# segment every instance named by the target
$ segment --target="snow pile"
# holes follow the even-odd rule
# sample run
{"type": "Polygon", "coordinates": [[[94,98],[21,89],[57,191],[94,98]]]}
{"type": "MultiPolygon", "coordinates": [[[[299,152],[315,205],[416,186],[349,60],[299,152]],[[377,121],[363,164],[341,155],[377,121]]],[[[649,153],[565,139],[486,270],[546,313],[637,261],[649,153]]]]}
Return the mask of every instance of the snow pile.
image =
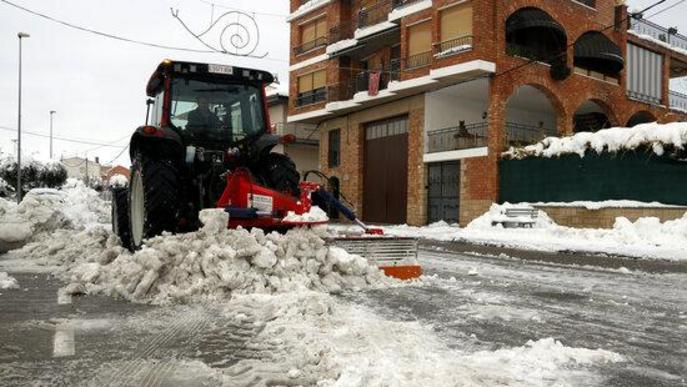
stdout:
{"type": "Polygon", "coordinates": [[[327,222],[329,219],[326,213],[322,209],[317,206],[312,206],[310,210],[304,214],[298,215],[295,212],[291,211],[288,212],[286,217],[283,218],[282,222],[289,223],[310,223],[327,222]]]}
{"type": "Polygon", "coordinates": [[[97,192],[87,187],[78,180],[70,180],[62,190],[48,189],[35,189],[28,192],[20,204],[0,199],[0,242],[9,243],[22,243],[33,238],[38,234],[51,232],[58,229],[83,230],[81,229],[92,227],[96,224],[108,223],[110,214],[109,204],[100,198],[97,192]]]}
{"type": "Polygon", "coordinates": [[[417,1],[404,6],[395,8],[389,13],[388,18],[389,21],[394,21],[417,12],[427,9],[432,7],[432,0],[420,0],[422,1],[417,1]]]}
{"type": "Polygon", "coordinates": [[[300,6],[292,13],[287,17],[287,23],[306,14],[322,7],[332,2],[332,0],[308,0],[303,2],[302,2],[300,6]]]}
{"type": "Polygon", "coordinates": [[[127,177],[121,174],[113,174],[115,175],[111,176],[108,182],[109,187],[114,188],[123,188],[128,186],[129,182],[127,177]]]}
{"type": "Polygon", "coordinates": [[[19,287],[18,283],[15,278],[14,278],[10,276],[6,273],[4,272],[0,272],[0,289],[6,289],[17,288],[19,287]]]}
{"type": "Polygon", "coordinates": [[[677,122],[676,123],[664,124],[651,123],[638,125],[632,128],[613,128],[600,130],[596,132],[581,132],[569,137],[549,137],[536,144],[520,148],[511,148],[502,154],[506,158],[520,159],[528,156],[545,157],[553,157],[568,154],[576,154],[582,157],[590,149],[598,153],[606,152],[615,152],[635,149],[641,146],[650,146],[655,154],[660,155],[665,153],[665,148],[672,148],[682,150],[687,142],[687,122],[677,122]]]}
{"type": "Polygon", "coordinates": [[[472,44],[461,44],[463,45],[459,45],[451,47],[434,55],[434,57],[439,58],[452,55],[453,54],[462,52],[468,50],[472,49],[472,44]]]}
{"type": "Polygon", "coordinates": [[[231,230],[225,228],[229,216],[223,210],[205,210],[200,217],[206,226],[196,232],[174,235],[164,235],[150,239],[145,247],[132,255],[102,236],[91,251],[82,255],[90,256],[90,262],[73,265],[64,275],[71,283],[67,288],[70,293],[98,293],[123,297],[129,300],[157,303],[179,301],[225,299],[235,293],[270,293],[312,289],[324,292],[361,289],[369,286],[393,283],[381,271],[359,256],[350,255],[341,249],[325,246],[325,242],[316,231],[301,229],[290,230],[286,235],[275,233],[267,234],[256,228],[250,232],[243,229],[231,230]]]}
{"type": "Polygon", "coordinates": [[[530,206],[555,207],[582,207],[591,210],[597,210],[607,208],[683,208],[683,206],[665,204],[658,202],[644,202],[629,200],[606,200],[602,201],[582,201],[560,202],[545,202],[523,203],[517,204],[517,206],[523,205],[530,206]]]}

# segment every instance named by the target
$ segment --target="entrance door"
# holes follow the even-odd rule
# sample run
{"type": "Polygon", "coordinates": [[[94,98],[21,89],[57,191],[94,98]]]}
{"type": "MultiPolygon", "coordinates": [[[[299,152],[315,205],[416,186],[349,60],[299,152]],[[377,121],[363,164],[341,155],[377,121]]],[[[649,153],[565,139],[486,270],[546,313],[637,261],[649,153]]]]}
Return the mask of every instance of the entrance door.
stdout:
{"type": "Polygon", "coordinates": [[[385,120],[368,123],[365,128],[366,135],[364,156],[363,207],[363,217],[368,222],[401,224],[406,222],[407,207],[408,145],[408,116],[404,116],[385,120]]]}
{"type": "Polygon", "coordinates": [[[433,163],[428,165],[428,177],[429,181],[428,200],[428,219],[430,223],[443,220],[449,223],[458,223],[459,217],[460,161],[449,161],[451,162],[433,163]]]}

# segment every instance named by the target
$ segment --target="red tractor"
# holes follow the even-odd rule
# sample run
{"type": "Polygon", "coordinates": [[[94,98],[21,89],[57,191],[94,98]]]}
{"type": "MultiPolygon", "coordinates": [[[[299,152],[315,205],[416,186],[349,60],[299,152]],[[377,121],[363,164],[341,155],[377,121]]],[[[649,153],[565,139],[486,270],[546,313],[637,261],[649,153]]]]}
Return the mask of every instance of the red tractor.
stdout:
{"type": "Polygon", "coordinates": [[[199,227],[199,211],[206,208],[222,208],[229,213],[229,227],[252,227],[282,231],[295,226],[317,223],[322,221],[299,222],[285,221],[289,212],[299,215],[309,211],[313,203],[336,209],[363,227],[368,234],[381,234],[381,230],[369,228],[357,219],[356,215],[318,184],[302,181],[294,163],[288,156],[271,151],[277,145],[295,141],[293,135],[282,136],[271,133],[264,88],[275,80],[271,74],[263,71],[230,66],[165,60],[158,67],[147,84],[148,112],[145,125],[136,129],[130,141],[131,177],[128,188],[113,188],[112,214],[113,230],[130,250],[140,248],[146,239],[160,234],[164,231],[175,232],[193,231],[199,227]]]}

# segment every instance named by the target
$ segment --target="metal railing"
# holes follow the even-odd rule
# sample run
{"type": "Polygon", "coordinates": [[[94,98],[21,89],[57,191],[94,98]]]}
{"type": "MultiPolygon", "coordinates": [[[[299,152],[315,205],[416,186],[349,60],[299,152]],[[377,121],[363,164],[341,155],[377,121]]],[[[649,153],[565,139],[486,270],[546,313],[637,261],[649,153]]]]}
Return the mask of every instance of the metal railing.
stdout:
{"type": "Polygon", "coordinates": [[[401,59],[399,58],[394,58],[390,60],[389,69],[389,77],[390,81],[398,81],[400,80],[401,68],[401,59]]]}
{"type": "Polygon", "coordinates": [[[344,101],[352,99],[355,92],[355,89],[352,81],[350,82],[344,82],[333,84],[327,86],[327,99],[329,102],[338,101],[344,101]]]}
{"type": "Polygon", "coordinates": [[[661,98],[656,96],[653,96],[645,94],[630,90],[627,90],[626,93],[629,98],[639,101],[649,103],[649,104],[660,105],[661,103],[661,98]]]}
{"type": "Polygon", "coordinates": [[[345,22],[338,25],[334,26],[329,29],[328,38],[328,44],[332,44],[342,40],[352,38],[353,34],[353,24],[350,22],[345,22]]]}
{"type": "Polygon", "coordinates": [[[275,124],[276,134],[282,135],[293,134],[296,138],[296,143],[305,144],[310,144],[314,145],[319,143],[319,136],[317,132],[317,125],[312,125],[300,123],[287,123],[281,122],[275,124]]]}
{"type": "Polygon", "coordinates": [[[556,131],[542,127],[512,122],[506,122],[505,135],[506,133],[506,145],[508,146],[519,147],[533,144],[541,140],[550,135],[555,135],[556,131]]]}
{"type": "Polygon", "coordinates": [[[431,63],[432,55],[432,51],[428,51],[414,55],[406,57],[404,69],[408,69],[418,68],[420,67],[427,66],[431,63]]]}
{"type": "Polygon", "coordinates": [[[327,45],[328,41],[327,37],[320,37],[311,41],[302,43],[301,45],[295,47],[295,52],[297,55],[302,54],[309,51],[319,47],[323,47],[327,45]]]}
{"type": "Polygon", "coordinates": [[[328,89],[324,87],[307,92],[299,93],[296,100],[296,106],[303,106],[317,103],[322,102],[327,100],[328,96],[328,89]]]}
{"type": "Polygon", "coordinates": [[[551,62],[556,55],[556,53],[547,51],[539,47],[527,46],[510,42],[508,42],[506,48],[506,53],[509,55],[522,57],[536,61],[547,63],[551,62]]]}
{"type": "Polygon", "coordinates": [[[687,94],[685,94],[671,90],[669,93],[669,106],[672,108],[676,108],[687,112],[687,94]]]}
{"type": "Polygon", "coordinates": [[[469,35],[443,41],[444,42],[434,43],[435,57],[443,57],[452,55],[471,49],[473,45],[473,36],[469,35]]]}
{"type": "Polygon", "coordinates": [[[432,153],[450,151],[488,146],[488,122],[479,122],[466,125],[429,131],[428,134],[428,153],[432,153]]]}
{"type": "Polygon", "coordinates": [[[388,0],[381,0],[369,7],[365,8],[359,10],[358,15],[358,28],[363,28],[377,24],[388,20],[388,15],[391,10],[391,2],[388,0]]]}
{"type": "Polygon", "coordinates": [[[665,43],[673,47],[679,48],[687,51],[687,37],[678,33],[677,28],[666,28],[648,20],[635,18],[631,17],[629,20],[630,25],[628,29],[642,35],[646,35],[665,43]]]}

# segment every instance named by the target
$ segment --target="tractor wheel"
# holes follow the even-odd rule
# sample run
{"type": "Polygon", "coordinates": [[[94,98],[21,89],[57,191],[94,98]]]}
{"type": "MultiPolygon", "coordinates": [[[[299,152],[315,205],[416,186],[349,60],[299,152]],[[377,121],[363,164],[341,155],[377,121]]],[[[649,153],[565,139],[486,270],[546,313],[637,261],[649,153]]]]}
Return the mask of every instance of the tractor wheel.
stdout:
{"type": "Polygon", "coordinates": [[[258,168],[257,173],[266,183],[269,188],[297,197],[301,194],[299,188],[300,175],[296,168],[295,163],[286,155],[275,153],[270,153],[263,158],[258,168]]]}
{"type": "Polygon", "coordinates": [[[138,155],[133,162],[129,192],[129,214],[131,237],[131,246],[135,249],[141,247],[144,239],[159,235],[164,231],[175,232],[178,224],[178,216],[180,201],[178,172],[176,167],[169,160],[159,160],[151,159],[138,155]]]}
{"type": "Polygon", "coordinates": [[[119,237],[122,244],[126,249],[131,249],[131,238],[129,216],[128,188],[122,187],[112,188],[112,203],[111,208],[112,212],[111,216],[112,222],[112,232],[119,237]]]}

